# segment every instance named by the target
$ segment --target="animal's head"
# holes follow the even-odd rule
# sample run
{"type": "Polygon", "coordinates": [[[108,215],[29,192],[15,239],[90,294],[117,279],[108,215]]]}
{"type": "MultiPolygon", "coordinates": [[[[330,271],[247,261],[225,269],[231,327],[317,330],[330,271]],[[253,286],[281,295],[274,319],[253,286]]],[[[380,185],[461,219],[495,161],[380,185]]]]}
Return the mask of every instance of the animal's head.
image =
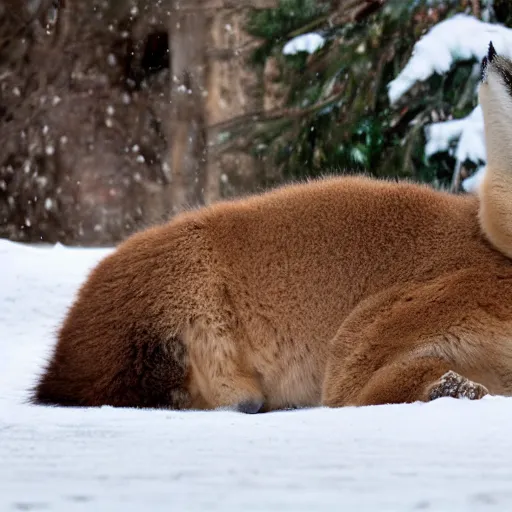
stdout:
{"type": "Polygon", "coordinates": [[[487,57],[483,60],[482,71],[482,81],[479,92],[479,98],[484,118],[487,159],[486,171],[479,188],[480,202],[480,223],[484,234],[496,248],[512,259],[512,211],[510,207],[512,199],[512,62],[497,54],[491,42],[487,57]]]}
{"type": "Polygon", "coordinates": [[[483,58],[482,67],[482,80],[479,93],[480,103],[485,114],[495,115],[507,122],[512,121],[512,62],[509,60],[497,54],[491,41],[489,47],[487,56],[483,58]]]}
{"type": "Polygon", "coordinates": [[[512,62],[497,53],[491,41],[487,55],[482,61],[482,80],[479,91],[479,99],[484,117],[485,133],[487,152],[487,167],[496,170],[510,170],[512,159],[512,62]]]}

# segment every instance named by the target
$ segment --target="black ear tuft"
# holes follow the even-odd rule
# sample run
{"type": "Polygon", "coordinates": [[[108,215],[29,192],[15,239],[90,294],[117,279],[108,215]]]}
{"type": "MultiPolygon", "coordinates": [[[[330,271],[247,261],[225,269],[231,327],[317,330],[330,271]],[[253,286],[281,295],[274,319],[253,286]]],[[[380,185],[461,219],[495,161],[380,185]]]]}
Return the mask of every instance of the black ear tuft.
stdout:
{"type": "Polygon", "coordinates": [[[492,40],[489,45],[488,54],[487,58],[489,63],[492,63],[494,59],[497,55],[496,51],[493,45],[492,40]]]}
{"type": "Polygon", "coordinates": [[[481,80],[485,82],[486,78],[488,63],[489,62],[487,57],[485,56],[482,61],[481,66],[481,80]]]}

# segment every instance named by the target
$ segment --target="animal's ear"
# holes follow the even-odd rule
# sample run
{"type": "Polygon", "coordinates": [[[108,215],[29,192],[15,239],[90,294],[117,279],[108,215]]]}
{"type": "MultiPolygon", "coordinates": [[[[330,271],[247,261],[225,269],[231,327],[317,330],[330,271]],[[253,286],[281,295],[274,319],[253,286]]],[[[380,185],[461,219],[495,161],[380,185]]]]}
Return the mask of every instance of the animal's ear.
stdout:
{"type": "Polygon", "coordinates": [[[487,54],[487,56],[483,58],[481,71],[482,73],[482,83],[487,85],[491,76],[497,79],[496,82],[499,84],[495,90],[494,93],[500,97],[502,92],[508,97],[512,97],[512,62],[497,53],[492,42],[490,42],[487,54]],[[501,91],[496,90],[501,88],[501,91]]]}
{"type": "Polygon", "coordinates": [[[492,42],[492,40],[489,44],[488,53],[487,58],[489,63],[492,63],[497,55],[497,53],[492,42]]]}
{"type": "Polygon", "coordinates": [[[497,53],[491,40],[490,41],[487,54],[483,59],[481,65],[481,78],[484,83],[487,78],[487,74],[490,63],[491,65],[496,59],[497,53]]]}

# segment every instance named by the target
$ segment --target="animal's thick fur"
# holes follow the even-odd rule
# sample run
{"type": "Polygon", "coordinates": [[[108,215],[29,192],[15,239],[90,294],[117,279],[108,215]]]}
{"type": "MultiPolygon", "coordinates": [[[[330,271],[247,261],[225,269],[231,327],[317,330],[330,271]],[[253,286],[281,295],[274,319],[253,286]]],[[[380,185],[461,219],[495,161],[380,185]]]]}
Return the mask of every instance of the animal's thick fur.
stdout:
{"type": "Polygon", "coordinates": [[[34,402],[59,405],[194,408],[238,407],[246,413],[295,406],[344,406],[427,400],[446,395],[478,398],[486,393],[512,394],[512,261],[512,149],[512,100],[507,84],[512,74],[512,64],[494,55],[488,64],[480,95],[485,117],[489,157],[487,177],[480,197],[444,194],[423,186],[375,181],[365,178],[337,178],[290,186],[262,195],[184,213],[169,223],[133,236],[97,266],[83,286],[62,327],[55,351],[34,393],[34,402]]]}

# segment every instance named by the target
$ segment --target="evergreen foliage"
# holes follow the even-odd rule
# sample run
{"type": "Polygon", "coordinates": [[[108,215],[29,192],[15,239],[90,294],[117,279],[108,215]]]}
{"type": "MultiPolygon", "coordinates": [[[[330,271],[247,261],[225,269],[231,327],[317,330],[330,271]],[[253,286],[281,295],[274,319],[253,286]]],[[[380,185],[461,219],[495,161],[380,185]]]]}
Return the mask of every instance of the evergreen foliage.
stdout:
{"type": "MultiPolygon", "coordinates": [[[[281,116],[272,116],[263,130],[254,130],[254,148],[278,165],[282,179],[300,178],[328,173],[366,172],[378,177],[407,178],[444,187],[451,182],[455,159],[448,152],[426,159],[424,127],[433,122],[462,117],[471,112],[477,102],[474,92],[479,77],[476,62],[461,62],[444,76],[435,75],[429,80],[414,87],[398,105],[390,106],[387,94],[387,84],[398,74],[410,57],[414,43],[433,25],[459,12],[471,14],[474,3],[462,0],[437,2],[430,0],[388,0],[381,9],[358,22],[330,25],[329,5],[311,0],[282,0],[278,9],[258,13],[252,19],[248,30],[266,40],[255,56],[257,63],[272,55],[282,68],[283,87],[288,87],[287,104],[281,116]],[[322,33],[328,44],[311,56],[303,52],[294,56],[282,56],[282,45],[293,36],[313,30],[322,33]]],[[[491,22],[512,24],[512,8],[508,0],[495,0],[491,22]]],[[[466,173],[473,168],[469,163],[466,173]]]]}

